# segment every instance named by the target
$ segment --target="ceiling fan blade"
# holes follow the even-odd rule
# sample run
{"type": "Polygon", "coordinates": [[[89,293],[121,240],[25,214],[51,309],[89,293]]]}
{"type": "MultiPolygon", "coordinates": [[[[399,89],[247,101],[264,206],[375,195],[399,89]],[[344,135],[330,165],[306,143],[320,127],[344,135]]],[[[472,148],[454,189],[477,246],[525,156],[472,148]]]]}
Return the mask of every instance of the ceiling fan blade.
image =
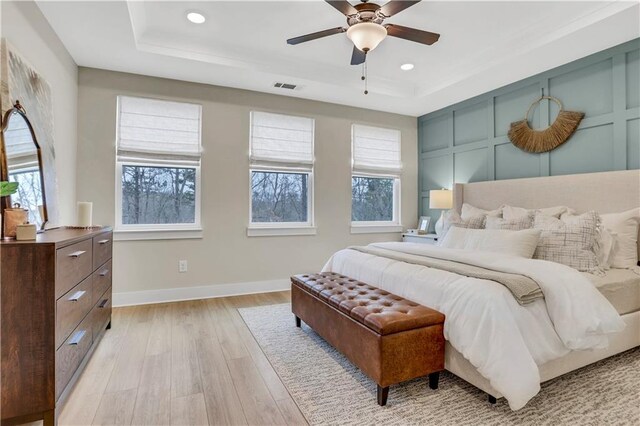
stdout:
{"type": "Polygon", "coordinates": [[[387,17],[393,16],[402,11],[420,2],[420,0],[408,1],[396,1],[392,0],[381,7],[380,12],[384,14],[387,17]]]}
{"type": "Polygon", "coordinates": [[[430,45],[438,41],[440,34],[415,29],[398,25],[392,24],[385,25],[387,30],[387,34],[390,36],[396,37],[412,41],[419,43],[430,45]]]}
{"type": "Polygon", "coordinates": [[[352,15],[358,13],[357,9],[351,5],[348,1],[344,0],[325,0],[326,2],[342,13],[347,16],[352,15]]]}
{"type": "Polygon", "coordinates": [[[359,65],[365,62],[366,60],[366,55],[365,53],[354,46],[351,59],[351,65],[359,65]]]}
{"type": "Polygon", "coordinates": [[[347,31],[341,27],[336,28],[330,29],[308,34],[306,35],[295,37],[287,40],[288,45],[294,45],[305,42],[328,36],[344,32],[347,31]]]}

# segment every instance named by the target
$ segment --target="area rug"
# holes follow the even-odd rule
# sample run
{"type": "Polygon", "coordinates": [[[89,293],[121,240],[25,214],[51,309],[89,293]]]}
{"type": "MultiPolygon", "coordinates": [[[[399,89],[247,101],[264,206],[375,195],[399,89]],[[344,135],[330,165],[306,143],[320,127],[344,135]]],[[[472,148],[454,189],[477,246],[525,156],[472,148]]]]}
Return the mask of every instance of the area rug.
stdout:
{"type": "Polygon", "coordinates": [[[376,385],[307,326],[296,328],[289,304],[239,309],[240,314],[291,395],[310,424],[315,425],[375,424],[398,425],[623,425],[640,425],[640,348],[634,349],[550,381],[542,385],[542,391],[522,409],[512,412],[503,398],[495,405],[488,404],[486,394],[448,372],[441,374],[439,389],[430,390],[426,379],[416,379],[390,388],[387,406],[381,407],[376,404],[376,385]]]}

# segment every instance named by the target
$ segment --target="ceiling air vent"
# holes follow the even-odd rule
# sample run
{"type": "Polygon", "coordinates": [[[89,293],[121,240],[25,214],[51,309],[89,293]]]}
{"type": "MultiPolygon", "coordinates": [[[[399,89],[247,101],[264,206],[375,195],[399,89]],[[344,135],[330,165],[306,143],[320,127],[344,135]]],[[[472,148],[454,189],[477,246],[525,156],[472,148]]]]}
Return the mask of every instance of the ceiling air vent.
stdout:
{"type": "Polygon", "coordinates": [[[293,90],[297,87],[297,85],[285,83],[279,83],[279,82],[274,84],[274,87],[279,88],[293,90]]]}

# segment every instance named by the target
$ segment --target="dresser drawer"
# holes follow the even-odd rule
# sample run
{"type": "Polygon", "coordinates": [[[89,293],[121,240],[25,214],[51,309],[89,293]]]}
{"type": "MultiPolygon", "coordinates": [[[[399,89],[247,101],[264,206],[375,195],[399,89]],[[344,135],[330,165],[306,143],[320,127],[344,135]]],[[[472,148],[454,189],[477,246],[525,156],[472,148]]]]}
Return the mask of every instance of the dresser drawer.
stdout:
{"type": "Polygon", "coordinates": [[[112,262],[110,259],[109,261],[97,269],[92,275],[92,298],[93,304],[97,303],[100,298],[104,293],[111,285],[112,281],[112,262]]]}
{"type": "Polygon", "coordinates": [[[60,346],[88,313],[93,305],[92,288],[92,278],[88,277],[56,301],[56,348],[60,346]]]}
{"type": "Polygon", "coordinates": [[[57,349],[55,357],[56,372],[55,379],[55,399],[57,400],[82,361],[92,344],[92,320],[91,316],[87,316],[65,341],[61,347],[57,349]]]}
{"type": "Polygon", "coordinates": [[[86,277],[90,275],[93,270],[92,265],[92,252],[93,244],[91,239],[87,239],[56,251],[56,281],[55,285],[56,291],[56,298],[58,298],[67,292],[86,277]]]}
{"type": "Polygon", "coordinates": [[[96,269],[102,265],[112,257],[112,233],[108,232],[99,235],[93,238],[93,269],[96,269]]]}
{"type": "Polygon", "coordinates": [[[92,319],[93,335],[96,337],[103,331],[111,318],[112,304],[112,292],[110,287],[100,298],[93,308],[92,313],[92,319]]]}

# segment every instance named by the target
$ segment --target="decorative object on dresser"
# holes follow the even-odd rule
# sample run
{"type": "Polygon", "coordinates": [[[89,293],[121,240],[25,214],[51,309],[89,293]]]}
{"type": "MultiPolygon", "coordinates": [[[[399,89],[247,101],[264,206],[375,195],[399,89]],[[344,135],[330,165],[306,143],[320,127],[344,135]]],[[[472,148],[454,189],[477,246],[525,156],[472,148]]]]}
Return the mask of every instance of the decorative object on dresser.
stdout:
{"type": "Polygon", "coordinates": [[[33,223],[43,230],[48,220],[47,200],[45,195],[44,174],[41,150],[31,123],[27,117],[25,111],[20,102],[16,101],[15,105],[4,114],[0,134],[0,180],[18,183],[17,190],[13,195],[1,198],[0,209],[12,214],[3,215],[4,220],[2,230],[4,237],[15,238],[15,226],[26,223],[33,223]],[[14,216],[15,221],[10,225],[6,225],[10,216],[14,216]]]}
{"type": "Polygon", "coordinates": [[[2,285],[0,298],[2,343],[1,360],[2,425],[22,423],[43,419],[46,426],[55,424],[56,415],[96,346],[111,323],[112,231],[107,227],[88,230],[57,228],[38,234],[36,241],[2,241],[0,253],[2,265],[1,274],[2,285]]]}
{"type": "Polygon", "coordinates": [[[515,146],[527,152],[538,153],[547,152],[556,148],[568,140],[576,130],[585,114],[581,112],[565,111],[560,100],[551,96],[542,96],[531,104],[525,115],[524,120],[511,123],[510,129],[508,133],[508,137],[515,146]],[[543,130],[534,130],[529,125],[528,118],[532,110],[541,100],[550,100],[558,104],[559,112],[554,122],[547,128],[543,130]]]}
{"type": "Polygon", "coordinates": [[[445,210],[451,209],[453,206],[453,198],[452,191],[442,188],[444,189],[438,190],[429,190],[429,209],[442,209],[440,217],[436,223],[435,227],[435,231],[438,236],[442,236],[444,225],[444,216],[445,210]]]}
{"type": "Polygon", "coordinates": [[[403,242],[409,242],[427,244],[432,244],[434,245],[438,243],[438,236],[435,234],[416,234],[406,233],[402,235],[403,242]]]}
{"type": "Polygon", "coordinates": [[[291,278],[291,305],[298,328],[302,320],[377,383],[377,400],[379,405],[385,406],[390,385],[428,375],[430,389],[437,389],[439,372],[444,369],[444,340],[443,329],[445,317],[439,312],[402,298],[385,291],[339,274],[326,272],[318,274],[298,275],[291,278]]]}
{"type": "Polygon", "coordinates": [[[92,227],[92,212],[93,204],[90,202],[77,202],[77,214],[76,225],[79,227],[92,227]]]}

